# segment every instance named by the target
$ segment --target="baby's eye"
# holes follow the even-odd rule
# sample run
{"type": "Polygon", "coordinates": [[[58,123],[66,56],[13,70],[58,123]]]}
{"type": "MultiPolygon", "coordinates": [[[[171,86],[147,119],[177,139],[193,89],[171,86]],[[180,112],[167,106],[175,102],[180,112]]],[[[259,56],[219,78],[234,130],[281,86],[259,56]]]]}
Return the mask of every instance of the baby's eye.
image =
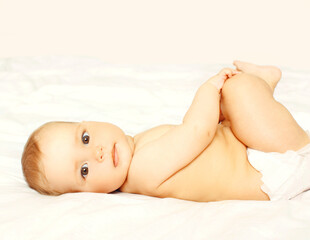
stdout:
{"type": "Polygon", "coordinates": [[[81,167],[81,175],[83,178],[87,178],[86,177],[88,174],[88,164],[86,163],[82,165],[84,166],[81,167]]]}
{"type": "Polygon", "coordinates": [[[89,134],[85,131],[86,132],[83,132],[82,136],[82,140],[83,144],[88,144],[90,139],[90,138],[89,134]]]}

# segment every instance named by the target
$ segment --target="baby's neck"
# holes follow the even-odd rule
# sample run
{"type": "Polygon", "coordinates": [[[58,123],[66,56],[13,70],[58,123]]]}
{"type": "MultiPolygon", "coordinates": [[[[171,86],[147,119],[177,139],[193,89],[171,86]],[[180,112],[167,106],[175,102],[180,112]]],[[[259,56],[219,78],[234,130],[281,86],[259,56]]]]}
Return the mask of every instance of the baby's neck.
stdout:
{"type": "Polygon", "coordinates": [[[135,149],[134,138],[128,135],[126,135],[129,145],[132,151],[133,153],[135,149]]]}

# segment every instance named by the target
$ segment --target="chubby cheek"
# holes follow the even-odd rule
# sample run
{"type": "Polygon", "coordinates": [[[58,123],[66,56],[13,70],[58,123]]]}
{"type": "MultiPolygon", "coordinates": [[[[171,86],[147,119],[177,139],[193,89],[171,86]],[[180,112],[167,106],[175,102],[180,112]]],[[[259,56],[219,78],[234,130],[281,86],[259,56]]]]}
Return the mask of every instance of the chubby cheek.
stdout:
{"type": "Polygon", "coordinates": [[[94,170],[92,176],[88,176],[86,187],[87,187],[87,191],[92,192],[108,193],[113,191],[120,187],[121,182],[119,178],[116,173],[105,171],[100,171],[100,168],[96,168],[98,169],[94,170]]]}

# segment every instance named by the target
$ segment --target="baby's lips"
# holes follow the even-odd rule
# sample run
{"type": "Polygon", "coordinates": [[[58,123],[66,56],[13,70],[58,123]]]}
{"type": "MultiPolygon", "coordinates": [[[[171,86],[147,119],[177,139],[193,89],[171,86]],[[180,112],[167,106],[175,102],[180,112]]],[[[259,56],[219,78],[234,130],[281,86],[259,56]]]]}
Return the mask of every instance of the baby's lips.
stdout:
{"type": "Polygon", "coordinates": [[[115,160],[114,165],[116,168],[119,162],[118,149],[118,145],[116,142],[115,146],[115,150],[114,153],[115,151],[115,155],[114,162],[115,160]]]}
{"type": "Polygon", "coordinates": [[[117,143],[115,143],[112,150],[112,155],[114,167],[117,167],[119,160],[117,149],[117,143]]]}

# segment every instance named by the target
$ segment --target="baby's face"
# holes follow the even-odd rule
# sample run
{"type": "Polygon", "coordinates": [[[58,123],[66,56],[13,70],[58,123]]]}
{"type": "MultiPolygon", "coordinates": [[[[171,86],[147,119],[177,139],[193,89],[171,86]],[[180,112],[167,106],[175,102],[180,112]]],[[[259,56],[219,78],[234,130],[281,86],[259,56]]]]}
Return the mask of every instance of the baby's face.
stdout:
{"type": "Polygon", "coordinates": [[[109,123],[97,122],[65,123],[55,122],[43,128],[39,134],[39,142],[43,155],[42,159],[45,173],[48,181],[52,188],[63,193],[68,192],[84,191],[89,192],[101,192],[106,193],[111,192],[117,189],[123,184],[126,179],[134,149],[134,145],[133,140],[130,136],[126,136],[122,130],[116,126],[109,123]]]}

